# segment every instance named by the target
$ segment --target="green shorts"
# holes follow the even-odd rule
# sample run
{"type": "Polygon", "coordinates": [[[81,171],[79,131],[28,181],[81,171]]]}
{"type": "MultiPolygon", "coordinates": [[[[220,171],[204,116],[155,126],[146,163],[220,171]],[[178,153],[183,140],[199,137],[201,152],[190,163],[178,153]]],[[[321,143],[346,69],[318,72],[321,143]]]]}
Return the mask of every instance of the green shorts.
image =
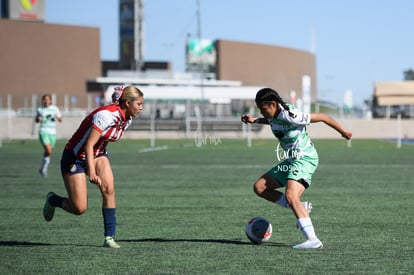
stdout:
{"type": "Polygon", "coordinates": [[[316,157],[303,157],[296,159],[290,160],[286,159],[269,170],[268,173],[276,179],[282,186],[286,186],[287,180],[292,179],[299,182],[307,189],[311,184],[312,176],[316,169],[318,165],[319,160],[317,154],[316,157]]]}
{"type": "Polygon", "coordinates": [[[56,134],[40,133],[39,134],[39,139],[40,143],[44,146],[46,145],[50,145],[53,149],[55,147],[56,141],[56,134]]]}

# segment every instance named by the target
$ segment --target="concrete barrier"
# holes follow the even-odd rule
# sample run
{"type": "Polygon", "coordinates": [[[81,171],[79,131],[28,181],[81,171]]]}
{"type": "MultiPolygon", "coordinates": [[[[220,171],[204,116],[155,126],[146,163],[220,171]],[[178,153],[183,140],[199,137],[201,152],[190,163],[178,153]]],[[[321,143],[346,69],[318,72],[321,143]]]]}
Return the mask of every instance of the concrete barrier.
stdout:
{"type": "MultiPolygon", "coordinates": [[[[338,121],[343,127],[352,131],[354,139],[388,139],[397,138],[399,134],[398,120],[394,119],[342,119],[338,121]]],[[[1,138],[4,140],[14,140],[37,139],[38,124],[34,123],[34,118],[24,117],[12,117],[2,116],[0,119],[0,126],[1,138]]],[[[308,128],[308,133],[312,139],[328,139],[341,138],[339,134],[333,129],[323,123],[312,123],[308,128]]],[[[78,127],[83,117],[64,117],[63,122],[57,124],[57,139],[68,139],[78,127]]],[[[187,136],[185,131],[157,131],[155,134],[156,138],[163,139],[192,138],[195,132],[191,132],[192,137],[187,136]]],[[[400,130],[402,138],[414,138],[414,120],[401,120],[400,130]]],[[[240,131],[222,131],[208,132],[207,134],[216,136],[222,138],[246,138],[246,132],[240,131]]],[[[125,138],[134,139],[147,139],[151,137],[150,131],[134,130],[130,130],[125,132],[125,138]]],[[[274,138],[269,128],[265,124],[260,131],[255,131],[251,132],[251,137],[255,139],[267,139],[274,138]]],[[[141,123],[137,118],[133,123],[141,123]]]]}

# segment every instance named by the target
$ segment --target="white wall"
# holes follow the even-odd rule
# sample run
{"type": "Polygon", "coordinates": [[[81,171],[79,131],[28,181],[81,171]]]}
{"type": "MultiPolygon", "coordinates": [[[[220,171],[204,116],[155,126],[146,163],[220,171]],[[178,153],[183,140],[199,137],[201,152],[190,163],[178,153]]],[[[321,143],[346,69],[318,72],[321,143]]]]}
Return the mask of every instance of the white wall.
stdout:
{"type": "MultiPolygon", "coordinates": [[[[358,139],[386,139],[398,137],[398,123],[396,119],[391,120],[383,119],[345,119],[337,121],[342,125],[353,132],[353,138],[358,139]]],[[[37,133],[38,125],[33,122],[34,118],[22,117],[6,117],[4,116],[0,118],[0,136],[2,140],[15,139],[37,139],[37,133]]],[[[65,117],[62,123],[58,123],[57,130],[57,139],[68,139],[78,127],[83,117],[65,117]]],[[[325,138],[323,139],[341,138],[337,132],[328,126],[322,123],[314,123],[308,126],[308,133],[312,139],[325,138]]],[[[414,139],[414,120],[401,120],[401,137],[408,138],[414,139]]],[[[181,132],[156,132],[156,138],[185,138],[185,131],[181,132]]],[[[150,132],[148,131],[127,131],[124,138],[150,138],[150,132]]],[[[252,133],[252,138],[274,138],[269,128],[265,126],[260,132],[252,133]]],[[[241,132],[219,132],[215,133],[218,137],[225,138],[243,138],[244,134],[241,132]]],[[[140,123],[138,118],[134,123],[140,123]]]]}

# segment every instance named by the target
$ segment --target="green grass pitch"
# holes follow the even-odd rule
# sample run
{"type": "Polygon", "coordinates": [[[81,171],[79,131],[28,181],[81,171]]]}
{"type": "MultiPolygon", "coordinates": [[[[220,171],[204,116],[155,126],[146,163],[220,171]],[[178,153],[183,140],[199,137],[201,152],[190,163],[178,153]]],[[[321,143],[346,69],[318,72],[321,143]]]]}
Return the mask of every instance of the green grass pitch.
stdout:
{"type": "Polygon", "coordinates": [[[158,140],[156,145],[169,147],[165,150],[151,151],[144,150],[150,143],[146,140],[122,140],[108,146],[116,183],[117,211],[117,240],[122,248],[115,250],[102,248],[103,234],[100,193],[94,185],[89,184],[89,209],[83,216],[72,216],[57,208],[53,221],[48,223],[43,220],[42,211],[45,195],[49,190],[65,195],[63,183],[59,171],[59,161],[64,142],[59,140],[52,157],[48,178],[42,179],[37,171],[40,165],[42,149],[37,141],[24,141],[3,142],[0,152],[0,270],[2,274],[411,274],[414,270],[414,145],[403,144],[399,150],[393,142],[373,140],[354,140],[349,149],[345,140],[314,140],[320,156],[320,163],[311,187],[304,193],[303,200],[313,201],[314,210],[311,215],[317,234],[324,244],[324,249],[305,251],[292,250],[291,246],[303,241],[303,236],[296,228],[296,221],[290,210],[284,209],[257,197],[252,190],[253,182],[276,162],[276,140],[254,140],[250,149],[243,140],[207,139],[201,148],[196,146],[194,140],[184,140],[158,140]],[[245,224],[253,216],[264,216],[273,224],[273,235],[268,243],[253,246],[244,235],[245,224]]]}

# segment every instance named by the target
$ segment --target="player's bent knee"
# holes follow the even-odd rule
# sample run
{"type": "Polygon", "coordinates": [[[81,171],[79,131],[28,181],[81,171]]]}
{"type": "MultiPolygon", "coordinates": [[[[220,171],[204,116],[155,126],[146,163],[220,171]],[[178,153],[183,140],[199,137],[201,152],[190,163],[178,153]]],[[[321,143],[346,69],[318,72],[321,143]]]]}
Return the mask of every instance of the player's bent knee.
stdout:
{"type": "Polygon", "coordinates": [[[70,212],[75,215],[81,215],[85,213],[87,209],[87,206],[75,205],[72,204],[70,207],[70,212]]]}
{"type": "Polygon", "coordinates": [[[102,185],[100,188],[102,194],[103,194],[108,197],[114,196],[115,194],[115,190],[113,185],[110,186],[110,187],[106,185],[102,185]]]}
{"type": "Polygon", "coordinates": [[[285,195],[286,197],[286,199],[289,204],[290,205],[294,205],[296,203],[300,203],[300,197],[299,197],[295,195],[293,195],[287,192],[285,195]]]}
{"type": "Polygon", "coordinates": [[[259,181],[255,182],[255,183],[253,187],[254,192],[259,196],[262,196],[264,192],[266,189],[266,188],[263,184],[262,185],[260,181],[259,181]]]}
{"type": "Polygon", "coordinates": [[[75,215],[81,215],[85,213],[87,209],[88,208],[73,208],[73,212],[71,212],[75,215]]]}

